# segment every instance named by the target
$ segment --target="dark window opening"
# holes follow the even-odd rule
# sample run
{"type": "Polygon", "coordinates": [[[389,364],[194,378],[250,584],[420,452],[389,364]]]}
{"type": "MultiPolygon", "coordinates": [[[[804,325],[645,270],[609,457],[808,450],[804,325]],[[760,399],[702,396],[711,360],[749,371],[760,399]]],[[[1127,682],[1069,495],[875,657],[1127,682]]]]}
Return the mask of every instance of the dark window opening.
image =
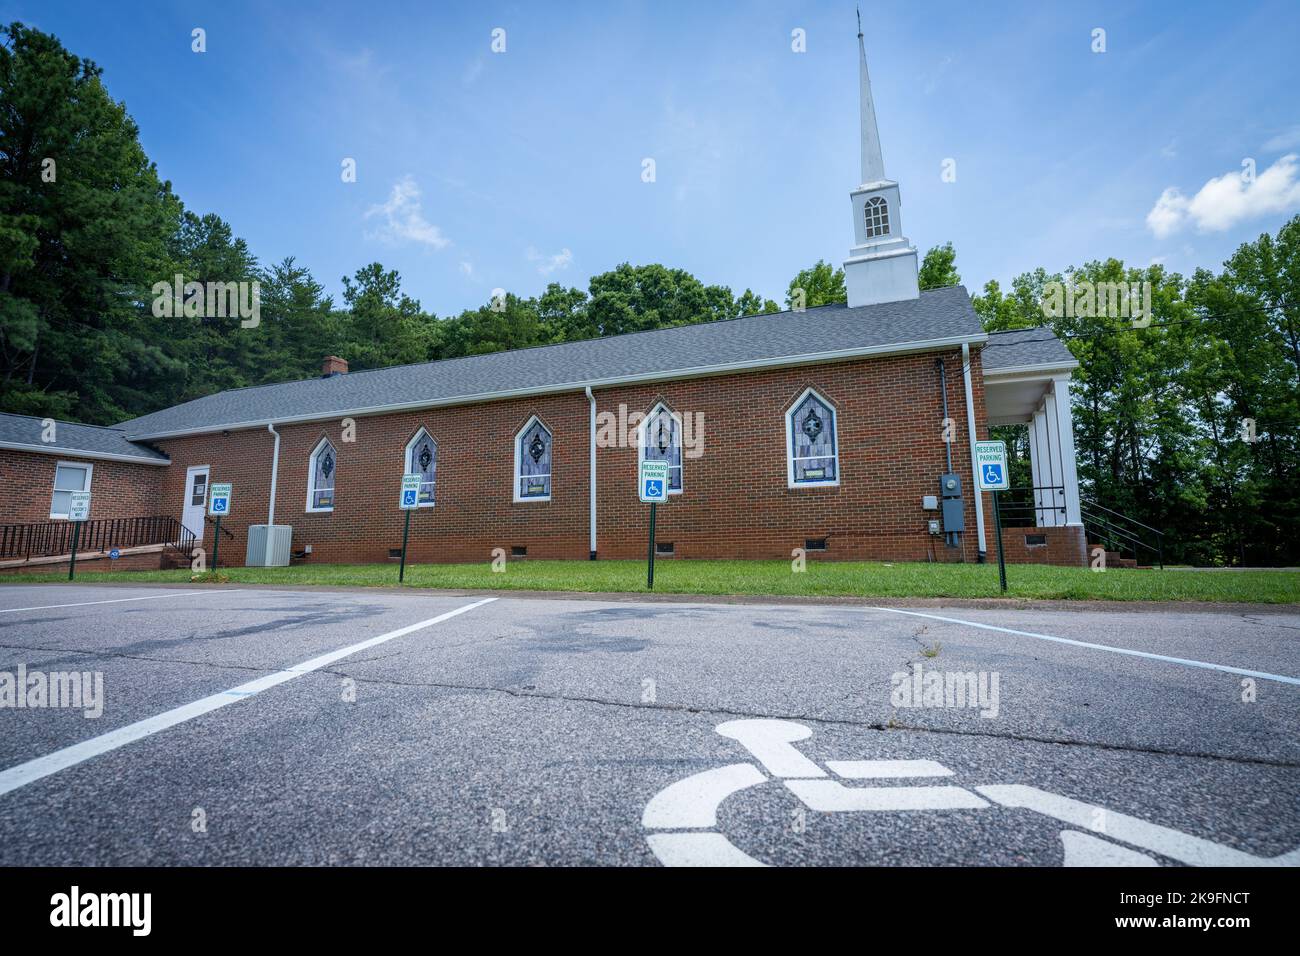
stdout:
{"type": "Polygon", "coordinates": [[[805,540],[804,551],[828,551],[828,538],[811,538],[805,540]]]}
{"type": "Polygon", "coordinates": [[[391,559],[400,559],[402,555],[402,548],[390,548],[388,551],[388,557],[391,559]]]}
{"type": "Polygon", "coordinates": [[[526,546],[512,546],[511,551],[511,557],[522,557],[526,556],[527,550],[526,546]]]}
{"type": "Polygon", "coordinates": [[[1044,534],[1027,534],[1025,537],[1025,544],[1028,546],[1043,546],[1047,544],[1047,536],[1044,534]]]}
{"type": "Polygon", "coordinates": [[[670,555],[674,554],[674,542],[660,542],[662,541],[656,543],[656,553],[660,555],[670,555]]]}

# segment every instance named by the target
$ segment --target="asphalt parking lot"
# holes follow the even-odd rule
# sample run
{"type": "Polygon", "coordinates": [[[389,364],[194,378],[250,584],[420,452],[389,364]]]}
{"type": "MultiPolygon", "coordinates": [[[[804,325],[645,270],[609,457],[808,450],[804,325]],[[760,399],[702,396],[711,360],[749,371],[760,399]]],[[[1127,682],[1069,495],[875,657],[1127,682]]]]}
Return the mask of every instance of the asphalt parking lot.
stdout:
{"type": "Polygon", "coordinates": [[[77,585],[0,587],[0,865],[423,864],[1063,865],[1300,864],[1300,610],[1264,611],[1052,610],[695,604],[377,592],[137,588],[77,585]],[[31,680],[73,673],[103,676],[100,698],[58,708],[31,697],[31,680]],[[20,672],[30,690],[17,707],[20,672]]]}

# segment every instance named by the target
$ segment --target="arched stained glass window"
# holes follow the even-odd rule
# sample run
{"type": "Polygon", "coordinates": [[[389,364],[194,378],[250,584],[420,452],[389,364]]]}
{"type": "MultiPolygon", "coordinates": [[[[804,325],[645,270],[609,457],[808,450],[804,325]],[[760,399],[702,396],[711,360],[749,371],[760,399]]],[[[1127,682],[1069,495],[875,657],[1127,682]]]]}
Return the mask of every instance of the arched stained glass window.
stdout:
{"type": "Polygon", "coordinates": [[[307,511],[332,511],[335,503],[335,488],[337,461],[337,456],[334,446],[326,439],[322,439],[312,453],[309,463],[309,482],[307,511]]]}
{"type": "Polygon", "coordinates": [[[552,485],[552,434],[535,415],[516,436],[515,447],[515,501],[550,501],[552,485]]]}
{"type": "Polygon", "coordinates": [[[808,388],[786,414],[788,474],[790,486],[834,485],[839,483],[838,464],[837,417],[833,406],[813,390],[808,388]]]}
{"type": "Polygon", "coordinates": [[[425,429],[421,428],[406,446],[405,459],[405,472],[409,474],[421,474],[421,483],[418,496],[418,507],[433,507],[435,503],[437,456],[437,445],[425,429]]]}
{"type": "Polygon", "coordinates": [[[869,199],[866,203],[864,209],[865,216],[866,238],[887,235],[890,230],[888,208],[887,202],[884,198],[877,196],[869,199]]]}
{"type": "Polygon", "coordinates": [[[666,461],[669,466],[669,494],[681,493],[683,486],[681,431],[681,421],[661,402],[649,414],[640,426],[639,461],[666,461]]]}

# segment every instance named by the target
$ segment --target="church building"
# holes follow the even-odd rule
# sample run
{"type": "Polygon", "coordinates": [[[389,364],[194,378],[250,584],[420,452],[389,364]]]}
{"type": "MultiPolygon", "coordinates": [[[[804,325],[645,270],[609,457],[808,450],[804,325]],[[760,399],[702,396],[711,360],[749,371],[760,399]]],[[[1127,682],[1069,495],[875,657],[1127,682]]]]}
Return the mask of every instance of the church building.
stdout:
{"type": "Polygon", "coordinates": [[[650,511],[636,496],[639,462],[649,459],[668,463],[670,499],[658,508],[655,546],[660,558],[823,559],[975,562],[993,556],[993,501],[975,490],[973,445],[998,424],[1027,423],[1034,482],[1021,521],[1003,532],[1008,560],[1083,566],[1087,560],[1070,413],[1071,353],[1046,329],[986,334],[963,287],[919,291],[917,249],[904,233],[900,184],[886,174],[862,37],[859,33],[861,180],[849,192],[853,240],[844,263],[847,303],[399,367],[349,372],[346,357],[328,356],[318,378],[221,392],[104,428],[0,414],[0,571],[66,568],[72,492],[93,492],[78,569],[180,566],[198,546],[211,556],[217,529],[204,510],[210,484],[233,484],[233,508],[221,524],[221,565],[390,562],[400,552],[404,513],[397,508],[402,474],[420,474],[419,507],[411,516],[409,561],[426,562],[644,557],[650,511]]]}

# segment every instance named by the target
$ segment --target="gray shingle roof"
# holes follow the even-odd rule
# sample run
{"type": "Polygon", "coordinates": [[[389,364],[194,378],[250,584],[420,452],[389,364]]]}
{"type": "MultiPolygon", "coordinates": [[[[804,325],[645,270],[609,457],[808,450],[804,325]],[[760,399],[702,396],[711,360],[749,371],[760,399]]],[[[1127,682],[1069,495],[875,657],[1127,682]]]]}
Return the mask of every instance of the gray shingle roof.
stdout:
{"type": "Polygon", "coordinates": [[[1073,367],[1078,364],[1066,346],[1056,336],[1049,327],[1033,328],[989,333],[989,339],[982,352],[982,364],[985,372],[1028,366],[1043,366],[1047,365],[1073,367]]]}
{"type": "Polygon", "coordinates": [[[965,338],[982,342],[983,333],[965,288],[958,286],[922,292],[918,299],[849,309],[844,303],[813,308],[801,313],[784,312],[405,366],[226,391],[121,423],[129,436],[145,438],[290,421],[317,420],[396,407],[425,407],[635,380],[666,379],[728,368],[757,367],[831,358],[837,353],[903,351],[911,345],[965,338]]]}
{"type": "Polygon", "coordinates": [[[29,447],[33,450],[73,457],[119,458],[166,464],[171,460],[159,451],[127,439],[125,430],[120,427],[103,427],[57,421],[55,429],[55,442],[46,442],[41,439],[45,430],[42,418],[0,413],[0,447],[29,447]]]}

